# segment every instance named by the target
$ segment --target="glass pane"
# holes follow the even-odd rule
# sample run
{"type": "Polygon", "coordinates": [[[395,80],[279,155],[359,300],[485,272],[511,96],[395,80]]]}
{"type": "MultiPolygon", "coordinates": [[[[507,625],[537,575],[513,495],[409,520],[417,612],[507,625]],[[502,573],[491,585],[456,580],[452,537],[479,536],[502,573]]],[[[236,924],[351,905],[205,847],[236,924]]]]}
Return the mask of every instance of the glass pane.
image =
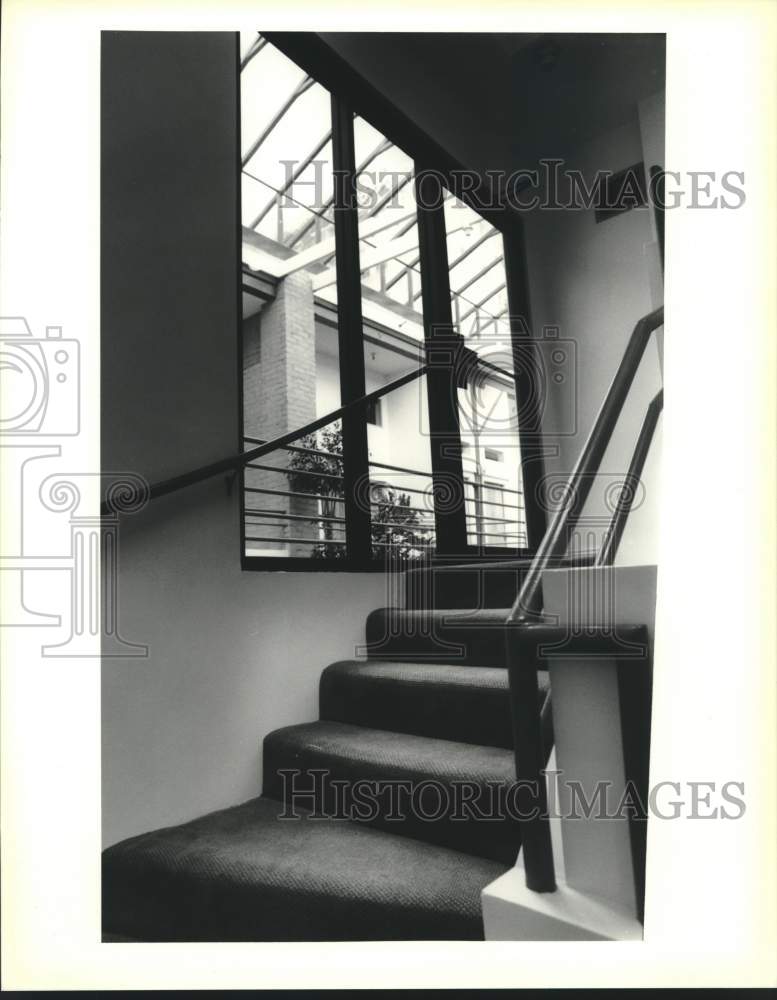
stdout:
{"type": "MultiPolygon", "coordinates": [[[[368,392],[419,368],[423,362],[423,316],[412,159],[363,119],[354,119],[354,138],[357,179],[365,372],[368,392]]],[[[373,554],[376,558],[418,559],[433,551],[435,542],[426,378],[420,378],[382,397],[375,413],[368,414],[373,554]]]]}
{"type": "MultiPolygon", "coordinates": [[[[265,42],[245,65],[240,78],[244,167],[242,178],[243,265],[244,425],[247,447],[276,438],[336,409],[340,404],[338,329],[332,198],[331,113],[330,94],[270,44],[265,42]]],[[[345,554],[341,464],[342,439],[338,422],[267,456],[246,471],[246,554],[284,557],[340,558],[345,554]]],[[[258,36],[247,35],[240,46],[244,61],[258,36]]]]}
{"type": "Polygon", "coordinates": [[[527,546],[518,424],[519,407],[516,400],[512,343],[508,312],[505,268],[502,236],[491,224],[450,194],[444,203],[453,321],[471,355],[467,366],[467,385],[458,389],[459,414],[465,484],[468,544],[481,548],[523,548],[527,546]]]}
{"type": "Polygon", "coordinates": [[[345,557],[345,530],[342,470],[342,436],[339,420],[251,464],[245,470],[245,503],[246,555],[333,559],[345,557]]]}
{"type": "MultiPolygon", "coordinates": [[[[330,94],[269,43],[265,44],[244,68],[241,75],[241,124],[243,143],[242,196],[243,260],[248,267],[280,278],[288,271],[291,258],[305,251],[304,268],[312,274],[334,271],[334,232],[330,94]]],[[[321,297],[331,303],[336,301],[335,281],[321,284],[321,297]]]]}

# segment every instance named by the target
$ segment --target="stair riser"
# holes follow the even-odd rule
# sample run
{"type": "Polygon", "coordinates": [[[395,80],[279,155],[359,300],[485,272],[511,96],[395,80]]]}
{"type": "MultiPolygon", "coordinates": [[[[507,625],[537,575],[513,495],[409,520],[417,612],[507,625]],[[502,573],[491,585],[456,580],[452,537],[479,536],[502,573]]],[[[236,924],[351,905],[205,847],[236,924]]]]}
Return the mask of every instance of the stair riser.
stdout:
{"type": "Polygon", "coordinates": [[[297,806],[324,815],[320,822],[350,820],[398,834],[510,865],[516,861],[520,837],[517,822],[508,818],[484,819],[477,816],[507,816],[504,800],[509,781],[497,782],[490,789],[485,782],[456,787],[443,779],[432,779],[408,772],[394,772],[388,778],[384,768],[368,763],[336,760],[308,745],[291,753],[282,738],[276,742],[272,733],[264,742],[264,795],[286,803],[291,817],[297,806]],[[454,818],[458,802],[460,818],[454,818]]]}
{"type": "Polygon", "coordinates": [[[493,569],[483,566],[459,569],[433,569],[410,571],[405,575],[405,601],[407,609],[424,610],[431,608],[464,609],[509,607],[513,604],[526,572],[525,568],[493,569]]]}
{"type": "Polygon", "coordinates": [[[343,676],[328,669],[322,676],[320,688],[320,719],[429,737],[511,749],[513,744],[508,689],[457,688],[419,684],[408,685],[384,682],[365,682],[352,675],[343,676]]]}
{"type": "Polygon", "coordinates": [[[424,616],[421,622],[418,617],[404,616],[400,610],[379,609],[369,614],[366,625],[367,657],[379,659],[400,659],[416,662],[460,664],[474,666],[505,667],[505,629],[497,624],[490,625],[444,624],[437,618],[424,616]]]}

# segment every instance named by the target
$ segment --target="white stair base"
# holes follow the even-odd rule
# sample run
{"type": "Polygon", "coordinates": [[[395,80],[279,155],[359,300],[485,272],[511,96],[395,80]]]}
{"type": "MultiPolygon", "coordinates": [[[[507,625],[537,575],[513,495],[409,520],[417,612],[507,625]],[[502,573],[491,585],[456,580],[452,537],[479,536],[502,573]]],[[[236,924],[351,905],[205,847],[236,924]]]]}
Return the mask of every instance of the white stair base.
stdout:
{"type": "Polygon", "coordinates": [[[521,865],[517,865],[483,890],[482,898],[485,940],[558,941],[589,940],[616,940],[639,941],[643,936],[643,927],[633,914],[609,900],[572,888],[562,878],[557,878],[557,890],[552,893],[536,893],[526,888],[524,871],[521,865]]]}

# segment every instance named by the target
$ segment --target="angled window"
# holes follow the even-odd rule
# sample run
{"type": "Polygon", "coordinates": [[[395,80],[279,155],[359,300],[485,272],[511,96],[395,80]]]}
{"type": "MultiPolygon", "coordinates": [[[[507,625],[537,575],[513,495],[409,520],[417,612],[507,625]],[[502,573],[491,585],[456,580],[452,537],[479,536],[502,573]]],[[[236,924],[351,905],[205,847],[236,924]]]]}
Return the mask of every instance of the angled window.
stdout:
{"type": "MultiPolygon", "coordinates": [[[[433,488],[437,475],[430,432],[430,379],[415,374],[428,361],[414,158],[330,92],[258,33],[241,35],[241,176],[244,447],[249,448],[301,430],[268,455],[247,465],[244,476],[244,557],[283,559],[290,568],[311,560],[353,568],[356,550],[363,563],[426,558],[437,552],[439,527],[433,488]],[[347,408],[322,426],[308,427],[365,393],[378,392],[398,380],[403,384],[355,409],[347,408]]],[[[455,391],[458,414],[455,434],[463,455],[467,549],[526,547],[502,236],[490,223],[448,193],[437,245],[447,239],[452,315],[477,363],[455,391]],[[497,512],[487,507],[482,483],[499,452],[504,496],[497,512]],[[493,526],[500,517],[498,531],[483,531],[486,516],[493,526]]],[[[432,392],[439,403],[440,382],[432,392]]]]}

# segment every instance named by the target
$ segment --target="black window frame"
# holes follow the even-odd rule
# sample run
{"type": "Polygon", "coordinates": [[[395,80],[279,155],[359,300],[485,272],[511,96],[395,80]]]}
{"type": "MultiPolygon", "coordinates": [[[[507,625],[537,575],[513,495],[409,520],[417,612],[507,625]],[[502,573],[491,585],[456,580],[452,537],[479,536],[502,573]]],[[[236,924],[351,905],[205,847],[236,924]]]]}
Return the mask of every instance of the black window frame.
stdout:
{"type": "MultiPolygon", "coordinates": [[[[524,232],[520,217],[507,206],[494,208],[494,194],[486,183],[471,191],[457,191],[457,181],[464,169],[314,33],[262,32],[263,36],[331,94],[333,169],[335,173],[335,223],[341,400],[343,404],[365,393],[358,217],[355,201],[349,197],[356,179],[352,119],[357,114],[415,159],[415,174],[436,177],[442,191],[447,188],[502,234],[510,321],[516,377],[516,402],[525,397],[531,404],[522,410],[519,425],[520,455],[528,545],[524,548],[469,546],[464,503],[458,510],[435,510],[436,546],[435,561],[532,558],[545,530],[545,513],[537,491],[543,476],[541,414],[534,404],[536,387],[527,383],[526,356],[534,350],[531,328],[524,232]]],[[[361,483],[370,481],[366,414],[354,412],[343,424],[344,497],[347,551],[345,558],[327,559],[246,555],[244,502],[241,498],[240,537],[240,566],[247,570],[351,572],[381,572],[385,561],[371,558],[370,511],[355,501],[361,483]]],[[[438,208],[418,209],[419,247],[427,363],[439,354],[440,340],[453,335],[444,212],[441,198],[438,208]]],[[[432,476],[443,491],[451,476],[464,483],[458,418],[450,392],[450,370],[434,362],[427,378],[432,457],[432,476]]],[[[239,496],[244,497],[244,475],[241,469],[239,496]]],[[[238,202],[238,238],[241,230],[241,210],[238,202]]],[[[240,429],[242,438],[244,415],[241,408],[240,429]]],[[[241,324],[238,349],[243,349],[241,324]]],[[[239,58],[236,84],[240,90],[239,58]]],[[[238,147],[238,171],[242,170],[238,147]]]]}

